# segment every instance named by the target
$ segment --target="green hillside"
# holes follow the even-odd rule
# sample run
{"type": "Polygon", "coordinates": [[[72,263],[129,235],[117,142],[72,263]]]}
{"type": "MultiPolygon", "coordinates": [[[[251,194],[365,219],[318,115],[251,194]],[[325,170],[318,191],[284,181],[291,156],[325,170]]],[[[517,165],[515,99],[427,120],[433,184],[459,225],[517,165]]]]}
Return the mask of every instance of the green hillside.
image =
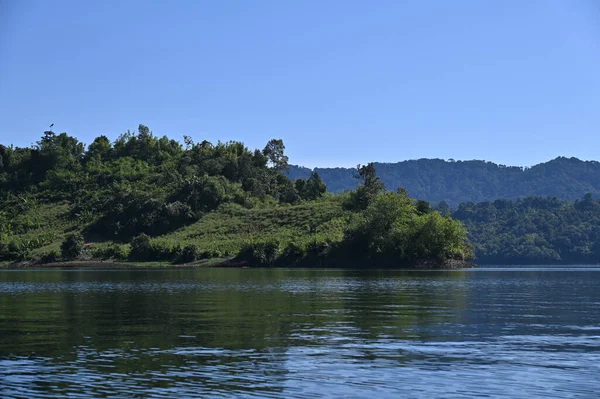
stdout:
{"type": "Polygon", "coordinates": [[[0,144],[0,262],[50,263],[58,261],[91,259],[136,262],[191,263],[218,258],[252,266],[274,266],[405,267],[425,264],[442,266],[451,261],[464,261],[472,256],[462,224],[433,210],[427,203],[413,200],[403,192],[385,192],[372,164],[360,167],[357,190],[341,195],[325,194],[327,188],[317,173],[293,182],[282,172],[288,168],[283,141],[273,139],[261,150],[251,151],[240,142],[196,143],[186,136],[183,144],[165,137],[157,137],[141,124],[137,133],[127,132],[112,143],[102,135],[87,146],[65,133],[48,132],[32,147],[22,149],[0,144]]]}

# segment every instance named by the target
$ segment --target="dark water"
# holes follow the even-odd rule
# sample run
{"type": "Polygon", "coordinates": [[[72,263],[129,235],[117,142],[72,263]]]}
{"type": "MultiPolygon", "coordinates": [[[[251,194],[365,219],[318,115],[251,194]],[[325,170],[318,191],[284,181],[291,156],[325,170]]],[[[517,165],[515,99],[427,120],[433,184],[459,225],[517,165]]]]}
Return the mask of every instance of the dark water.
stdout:
{"type": "Polygon", "coordinates": [[[274,398],[359,397],[367,398],[432,397],[515,397],[596,398],[600,396],[600,268],[556,269],[512,269],[456,271],[380,272],[293,270],[213,269],[198,270],[0,271],[0,398],[103,397],[159,398],[176,397],[270,397],[274,398]]]}

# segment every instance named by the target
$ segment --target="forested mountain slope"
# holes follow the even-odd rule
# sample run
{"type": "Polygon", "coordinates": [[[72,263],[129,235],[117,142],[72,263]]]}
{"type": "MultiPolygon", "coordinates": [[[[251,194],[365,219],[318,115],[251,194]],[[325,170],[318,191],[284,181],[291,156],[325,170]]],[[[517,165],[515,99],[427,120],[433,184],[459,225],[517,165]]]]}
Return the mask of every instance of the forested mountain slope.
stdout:
{"type": "Polygon", "coordinates": [[[583,264],[600,262],[600,200],[593,199],[590,195],[585,195],[582,200],[568,201],[547,197],[530,197],[514,201],[500,200],[489,202],[461,204],[453,217],[464,222],[469,233],[469,237],[475,246],[477,262],[491,264],[536,264],[559,263],[572,264],[579,263],[583,264]]]}
{"type": "MultiPolygon", "coordinates": [[[[426,159],[412,160],[395,163],[375,163],[378,174],[388,189],[394,191],[399,187],[405,188],[410,196],[436,203],[444,201],[455,208],[462,202],[471,202],[492,201],[498,199],[516,199],[534,195],[541,196],[548,196],[571,200],[579,199],[588,192],[595,197],[600,195],[600,163],[595,161],[583,161],[576,158],[559,157],[548,162],[536,165],[530,168],[510,167],[483,161],[446,161],[439,159],[426,159]]],[[[315,168],[331,192],[340,192],[356,188],[358,182],[353,176],[355,169],[349,168],[315,168]]],[[[289,175],[291,179],[309,177],[311,169],[291,165],[289,175]]]]}

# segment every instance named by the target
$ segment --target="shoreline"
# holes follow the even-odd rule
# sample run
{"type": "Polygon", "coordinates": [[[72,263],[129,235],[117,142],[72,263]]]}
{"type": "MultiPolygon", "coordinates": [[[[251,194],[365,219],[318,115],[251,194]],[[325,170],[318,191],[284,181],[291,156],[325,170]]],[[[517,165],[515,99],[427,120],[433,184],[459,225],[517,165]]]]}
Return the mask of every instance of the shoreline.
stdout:
{"type": "MultiPolygon", "coordinates": [[[[191,263],[181,264],[174,264],[166,262],[131,262],[127,261],[123,262],[92,260],[84,261],[70,261],[46,263],[47,264],[31,262],[9,263],[0,265],[0,269],[51,269],[55,268],[74,269],[186,269],[212,267],[213,268],[260,268],[250,266],[249,262],[236,260],[233,258],[226,259],[220,258],[211,258],[191,263]]],[[[314,269],[362,269],[367,270],[371,269],[408,270],[449,270],[471,268],[475,268],[479,265],[466,261],[448,260],[442,264],[438,262],[421,262],[415,265],[408,267],[398,267],[394,268],[386,267],[381,268],[333,267],[322,266],[316,267],[306,267],[314,269]]],[[[295,267],[291,265],[289,266],[274,266],[269,268],[277,268],[282,269],[295,267]]]]}

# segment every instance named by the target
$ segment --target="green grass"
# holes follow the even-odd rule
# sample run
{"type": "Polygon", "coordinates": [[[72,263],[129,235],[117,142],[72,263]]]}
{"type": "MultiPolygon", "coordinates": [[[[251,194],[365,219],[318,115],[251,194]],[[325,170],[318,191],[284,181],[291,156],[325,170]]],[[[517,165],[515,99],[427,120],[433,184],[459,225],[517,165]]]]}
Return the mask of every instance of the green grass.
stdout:
{"type": "Polygon", "coordinates": [[[281,242],[304,241],[326,236],[333,241],[341,241],[343,233],[344,219],[347,214],[343,209],[338,199],[322,199],[324,200],[291,206],[281,206],[265,209],[247,209],[236,205],[230,204],[206,215],[197,222],[172,233],[156,238],[155,242],[166,245],[174,245],[179,244],[183,246],[190,244],[196,245],[200,252],[206,252],[215,256],[232,256],[238,253],[243,246],[252,243],[261,242],[275,238],[281,242]]]}
{"type": "Polygon", "coordinates": [[[66,202],[46,204],[38,204],[20,209],[14,209],[11,214],[5,213],[2,216],[2,221],[4,232],[4,238],[6,242],[11,241],[28,250],[34,256],[53,250],[59,251],[61,242],[68,233],[80,228],[78,221],[69,217],[69,213],[70,205],[66,202]]]}
{"type": "MultiPolygon", "coordinates": [[[[199,221],[178,230],[152,239],[152,243],[165,248],[182,247],[192,244],[203,254],[202,259],[193,264],[201,266],[213,265],[227,258],[233,258],[246,245],[276,240],[284,245],[291,242],[304,245],[310,242],[341,242],[349,213],[343,209],[341,197],[327,197],[320,200],[292,206],[278,205],[248,209],[235,204],[227,204],[205,215],[199,221]]],[[[16,227],[5,241],[14,241],[27,247],[27,258],[38,258],[52,251],[60,252],[60,245],[69,233],[83,230],[88,223],[69,214],[70,204],[65,202],[50,204],[36,204],[20,211],[12,218],[8,215],[4,215],[4,222],[16,227]]],[[[87,259],[93,254],[117,244],[128,252],[129,244],[115,243],[109,238],[94,237],[93,247],[87,251],[87,259]]],[[[170,265],[169,261],[145,262],[133,262],[115,258],[116,263],[144,266],[148,267],[170,265]]]]}

